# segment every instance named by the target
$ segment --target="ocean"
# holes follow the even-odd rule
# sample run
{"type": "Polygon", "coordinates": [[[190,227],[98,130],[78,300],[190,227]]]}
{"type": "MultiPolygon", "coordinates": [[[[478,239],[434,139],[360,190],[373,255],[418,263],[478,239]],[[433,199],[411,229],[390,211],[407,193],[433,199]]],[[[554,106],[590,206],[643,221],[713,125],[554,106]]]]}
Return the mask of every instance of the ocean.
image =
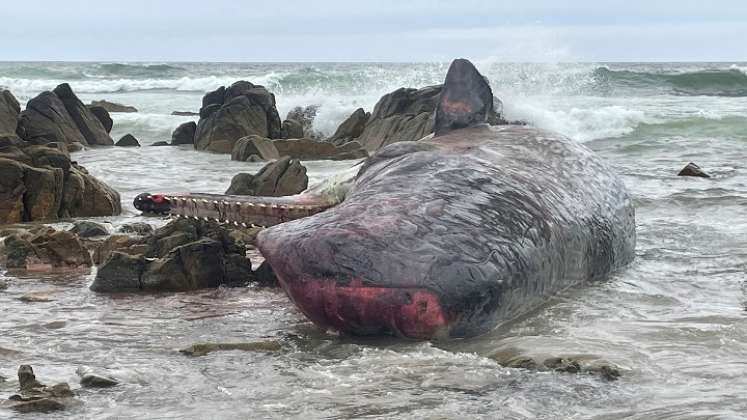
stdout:
{"type": "MultiPolygon", "coordinates": [[[[21,279],[0,273],[11,287],[0,293],[0,375],[12,378],[19,363],[31,363],[42,381],[77,384],[76,367],[107,369],[124,384],[108,390],[79,390],[83,405],[65,414],[71,418],[105,419],[228,418],[532,418],[657,419],[746,418],[747,400],[747,286],[747,63],[504,63],[478,60],[474,63],[490,81],[496,96],[504,102],[505,117],[568,135],[602,155],[620,174],[635,199],[638,241],[636,262],[608,280],[567,291],[539,310],[479,338],[443,343],[428,343],[346,338],[321,333],[300,315],[280,290],[226,289],[179,294],[109,297],[87,291],[94,274],[27,275],[21,279]],[[610,383],[597,376],[501,368],[492,355],[508,352],[550,356],[579,355],[606,360],[621,367],[622,378],[610,383]],[[175,350],[203,341],[240,342],[260,339],[280,341],[283,350],[272,353],[221,352],[190,359],[175,350]],[[676,177],[679,170],[692,160],[713,176],[709,179],[676,177]],[[17,297],[40,290],[54,301],[23,304],[17,297]]],[[[172,111],[198,111],[203,93],[241,79],[264,85],[275,94],[281,118],[295,106],[320,105],[313,129],[328,135],[358,106],[370,111],[382,95],[400,87],[420,87],[441,83],[449,63],[392,64],[388,63],[36,63],[0,62],[0,86],[11,90],[22,104],[39,93],[67,81],[84,102],[103,99],[137,107],[138,113],[114,113],[113,139],[130,132],[145,145],[169,138],[174,128],[197,117],[171,116],[172,111]]],[[[262,164],[229,161],[229,156],[198,152],[186,147],[97,148],[73,154],[75,159],[122,194],[123,215],[99,219],[115,226],[140,218],[130,203],[136,193],[166,191],[223,193],[236,173],[257,171],[262,164]]],[[[312,183],[351,166],[353,162],[307,162],[312,183]]],[[[11,383],[0,383],[1,395],[11,394],[11,383]]]]}

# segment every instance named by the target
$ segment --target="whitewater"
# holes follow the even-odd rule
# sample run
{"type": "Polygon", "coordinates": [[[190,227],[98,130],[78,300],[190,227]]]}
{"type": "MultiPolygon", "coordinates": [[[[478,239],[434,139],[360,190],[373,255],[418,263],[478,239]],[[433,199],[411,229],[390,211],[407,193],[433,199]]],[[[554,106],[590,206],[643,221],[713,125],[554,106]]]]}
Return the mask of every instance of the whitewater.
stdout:
{"type": "MultiPolygon", "coordinates": [[[[635,263],[611,279],[564,293],[535,313],[476,339],[439,343],[340,337],[320,332],[294,309],[282,292],[247,288],[142,296],[103,296],[87,291],[94,274],[29,275],[21,279],[0,272],[10,287],[0,293],[0,376],[12,377],[18,364],[31,363],[45,381],[77,383],[75,367],[108,369],[123,385],[104,391],[80,391],[84,406],[66,413],[67,418],[107,419],[228,418],[524,418],[662,419],[745,418],[747,403],[747,285],[747,63],[510,63],[475,61],[503,103],[506,117],[558,132],[585,143],[618,171],[635,199],[638,239],[635,263]],[[611,383],[596,376],[502,368],[496,355],[512,353],[528,355],[581,355],[605,360],[620,367],[623,377],[611,383]],[[198,341],[242,342],[254,340],[277,340],[282,350],[270,353],[222,352],[189,359],[175,351],[198,341]],[[676,177],[677,172],[692,160],[713,176],[709,179],[676,177]],[[17,297],[40,290],[53,298],[53,302],[22,303],[17,297]]],[[[194,151],[188,147],[146,147],[150,143],[169,139],[176,126],[199,117],[171,116],[172,111],[198,111],[204,93],[242,79],[265,86],[275,94],[281,118],[295,106],[319,105],[313,129],[328,135],[359,106],[370,112],[382,95],[401,87],[420,87],[442,83],[449,63],[0,63],[0,86],[11,90],[22,104],[39,93],[67,81],[84,102],[103,99],[137,107],[138,113],[114,113],[113,139],[129,133],[141,140],[142,148],[98,148],[75,153],[73,158],[122,194],[123,215],[97,219],[115,227],[141,218],[130,203],[142,191],[181,191],[223,193],[236,173],[257,171],[262,164],[230,161],[228,156],[194,151]]],[[[312,183],[351,168],[354,162],[306,162],[312,183]]],[[[2,395],[12,392],[8,384],[0,383],[2,395]]]]}

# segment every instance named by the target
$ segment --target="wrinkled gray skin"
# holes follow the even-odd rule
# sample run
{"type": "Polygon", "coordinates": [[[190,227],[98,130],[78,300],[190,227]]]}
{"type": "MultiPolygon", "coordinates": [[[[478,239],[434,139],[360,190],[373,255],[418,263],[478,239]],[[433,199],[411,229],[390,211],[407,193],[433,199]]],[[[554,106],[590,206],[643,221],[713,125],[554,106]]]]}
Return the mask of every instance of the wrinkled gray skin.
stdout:
{"type": "Polygon", "coordinates": [[[243,197],[208,195],[166,196],[139,195],[136,208],[222,221],[275,225],[258,234],[258,246],[291,299],[314,323],[349,333],[368,335],[389,334],[422,339],[475,336],[533,309],[558,292],[583,282],[601,279],[630,262],[635,255],[635,221],[633,205],[621,181],[602,160],[585,147],[557,134],[521,126],[491,127],[484,123],[493,106],[493,95],[487,82],[467,60],[454,60],[447,76],[434,120],[435,135],[417,142],[402,142],[389,145],[369,158],[351,182],[286,198],[243,197]]]}
{"type": "MultiPolygon", "coordinates": [[[[365,286],[426,289],[436,294],[449,319],[448,331],[439,331],[438,336],[465,337],[484,333],[500,323],[532,310],[555,293],[582,282],[600,279],[633,260],[635,243],[634,209],[623,184],[604,162],[585,147],[557,134],[531,128],[482,126],[456,130],[425,141],[393,143],[368,159],[342,203],[324,212],[267,229],[259,235],[259,247],[289,292],[293,283],[333,280],[341,285],[359,278],[365,286]]],[[[300,307],[318,323],[327,324],[312,308],[300,307]]],[[[368,333],[351,327],[349,333],[368,333]]]]}

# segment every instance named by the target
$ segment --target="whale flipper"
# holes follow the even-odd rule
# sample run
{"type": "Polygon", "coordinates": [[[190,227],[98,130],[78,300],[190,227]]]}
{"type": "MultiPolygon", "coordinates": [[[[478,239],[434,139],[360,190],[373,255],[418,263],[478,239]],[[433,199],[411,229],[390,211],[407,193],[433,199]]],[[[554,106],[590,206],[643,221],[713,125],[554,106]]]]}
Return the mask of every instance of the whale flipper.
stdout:
{"type": "Polygon", "coordinates": [[[465,59],[456,59],[450,65],[436,111],[434,126],[435,135],[439,136],[453,130],[486,123],[488,116],[493,111],[493,94],[488,82],[478,71],[471,62],[465,59]]]}

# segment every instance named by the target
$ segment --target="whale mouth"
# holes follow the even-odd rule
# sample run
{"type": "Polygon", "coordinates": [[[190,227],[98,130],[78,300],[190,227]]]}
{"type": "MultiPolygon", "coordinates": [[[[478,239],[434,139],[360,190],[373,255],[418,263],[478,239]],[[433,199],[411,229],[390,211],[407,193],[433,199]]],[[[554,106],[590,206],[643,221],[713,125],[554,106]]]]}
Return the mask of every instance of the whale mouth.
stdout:
{"type": "Polygon", "coordinates": [[[391,335],[415,339],[435,339],[448,337],[449,322],[436,294],[423,288],[398,288],[366,286],[358,279],[345,284],[336,279],[316,278],[294,279],[299,281],[288,281],[278,274],[278,278],[285,291],[303,313],[316,324],[323,328],[329,328],[352,335],[391,335]]]}

